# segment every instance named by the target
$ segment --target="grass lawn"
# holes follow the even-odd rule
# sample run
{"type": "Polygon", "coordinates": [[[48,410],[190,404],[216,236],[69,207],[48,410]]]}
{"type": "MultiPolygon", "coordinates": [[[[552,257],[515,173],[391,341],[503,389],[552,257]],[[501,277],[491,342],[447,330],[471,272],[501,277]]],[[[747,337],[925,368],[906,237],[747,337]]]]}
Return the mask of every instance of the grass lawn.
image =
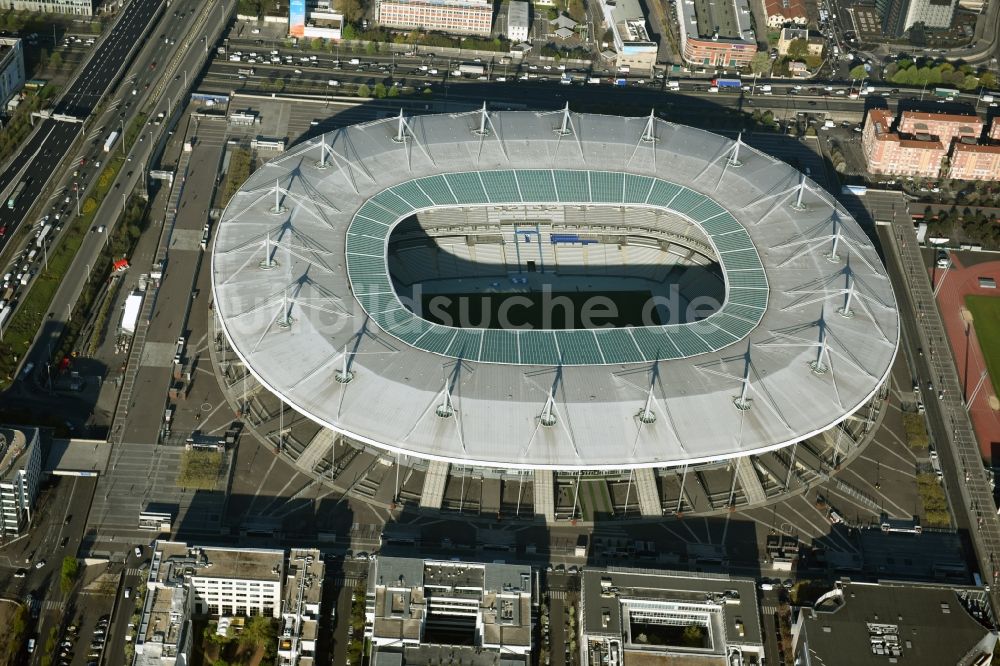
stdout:
{"type": "Polygon", "coordinates": [[[180,470],[177,477],[177,485],[184,488],[209,490],[214,489],[222,462],[222,452],[190,450],[184,452],[182,456],[180,470]]]}
{"type": "Polygon", "coordinates": [[[965,298],[967,308],[972,314],[975,331],[986,362],[995,395],[1000,396],[1000,297],[970,295],[965,298]]]}

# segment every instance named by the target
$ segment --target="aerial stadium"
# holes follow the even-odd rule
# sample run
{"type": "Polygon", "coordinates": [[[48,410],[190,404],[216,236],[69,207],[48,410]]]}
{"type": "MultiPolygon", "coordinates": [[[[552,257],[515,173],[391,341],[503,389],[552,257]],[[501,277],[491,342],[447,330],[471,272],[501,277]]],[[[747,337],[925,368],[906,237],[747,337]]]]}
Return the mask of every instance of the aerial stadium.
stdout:
{"type": "Polygon", "coordinates": [[[862,229],[833,197],[794,168],[737,140],[661,120],[558,112],[488,111],[391,117],[309,138],[256,170],[229,203],[217,226],[212,252],[215,358],[228,393],[254,431],[301,470],[339,489],[385,504],[560,519],[720,512],[772,501],[833,473],[864,448],[881,414],[899,338],[898,311],[884,265],[862,229]]]}

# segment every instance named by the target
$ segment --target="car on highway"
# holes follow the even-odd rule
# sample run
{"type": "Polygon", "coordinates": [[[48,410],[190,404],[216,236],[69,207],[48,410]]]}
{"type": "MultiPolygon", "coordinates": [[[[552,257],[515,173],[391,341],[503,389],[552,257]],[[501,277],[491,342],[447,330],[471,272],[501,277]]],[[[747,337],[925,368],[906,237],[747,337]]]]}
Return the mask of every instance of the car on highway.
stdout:
{"type": "Polygon", "coordinates": [[[15,571],[14,576],[14,578],[25,578],[27,574],[27,570],[23,568],[19,568],[15,571]]]}
{"type": "Polygon", "coordinates": [[[142,557],[142,550],[140,546],[135,546],[134,551],[135,555],[138,559],[142,557]]]}
{"type": "Polygon", "coordinates": [[[38,561],[34,566],[35,569],[42,569],[46,564],[46,560],[42,560],[38,561]]]}
{"type": "Polygon", "coordinates": [[[127,599],[131,598],[131,587],[127,587],[124,592],[124,598],[127,599]]]}

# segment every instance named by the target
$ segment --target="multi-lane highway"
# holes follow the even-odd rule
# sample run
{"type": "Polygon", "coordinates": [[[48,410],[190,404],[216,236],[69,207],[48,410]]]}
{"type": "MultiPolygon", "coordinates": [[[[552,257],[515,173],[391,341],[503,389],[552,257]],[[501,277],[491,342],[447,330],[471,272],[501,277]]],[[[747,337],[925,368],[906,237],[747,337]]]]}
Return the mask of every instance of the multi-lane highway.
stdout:
{"type": "MultiPolygon", "coordinates": [[[[165,0],[132,0],[118,16],[108,33],[91,53],[83,69],[52,109],[53,116],[63,116],[85,121],[105,94],[135,50],[142,45],[145,33],[165,0]]],[[[0,207],[0,226],[6,226],[7,235],[0,242],[0,249],[31,208],[51,175],[55,173],[78,137],[86,128],[85,122],[74,122],[50,118],[42,121],[30,139],[0,174],[0,191],[8,198],[20,181],[26,184],[11,208],[5,200],[0,207]]]]}

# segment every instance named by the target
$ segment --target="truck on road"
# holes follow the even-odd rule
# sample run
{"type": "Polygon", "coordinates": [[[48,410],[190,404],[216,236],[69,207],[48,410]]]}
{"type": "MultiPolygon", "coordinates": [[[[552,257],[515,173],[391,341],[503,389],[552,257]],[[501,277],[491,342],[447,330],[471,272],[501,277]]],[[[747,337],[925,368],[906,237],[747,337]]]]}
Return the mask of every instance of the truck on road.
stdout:
{"type": "Polygon", "coordinates": [[[52,228],[52,224],[45,224],[39,233],[36,240],[36,247],[41,249],[46,239],[52,228]]]}
{"type": "Polygon", "coordinates": [[[943,88],[935,88],[934,92],[935,96],[941,98],[952,99],[960,94],[957,89],[943,88]]]}
{"type": "Polygon", "coordinates": [[[483,65],[479,64],[461,64],[458,69],[459,75],[465,76],[465,75],[478,77],[485,75],[485,69],[483,65]]]}
{"type": "Polygon", "coordinates": [[[113,131],[105,142],[103,148],[104,152],[106,153],[110,152],[118,138],[120,132],[116,131],[113,131]]]}

